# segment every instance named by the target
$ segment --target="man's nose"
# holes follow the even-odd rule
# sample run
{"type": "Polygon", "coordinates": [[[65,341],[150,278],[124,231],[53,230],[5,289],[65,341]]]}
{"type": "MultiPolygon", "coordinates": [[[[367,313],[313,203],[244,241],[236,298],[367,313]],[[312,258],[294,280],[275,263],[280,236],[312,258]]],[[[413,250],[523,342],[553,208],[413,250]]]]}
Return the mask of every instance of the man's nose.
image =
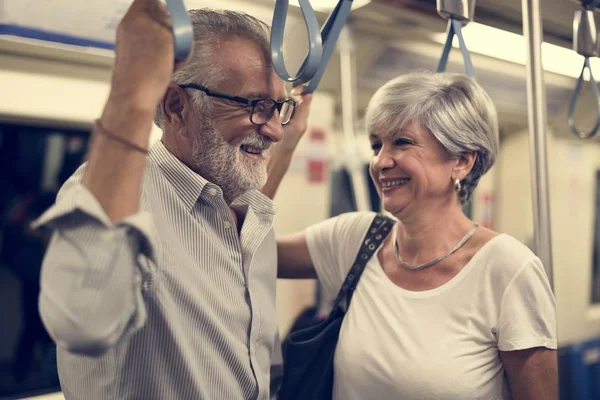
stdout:
{"type": "Polygon", "coordinates": [[[276,109],[272,116],[267,123],[259,127],[258,132],[263,135],[269,138],[272,142],[277,142],[283,139],[284,132],[279,113],[276,109]]]}

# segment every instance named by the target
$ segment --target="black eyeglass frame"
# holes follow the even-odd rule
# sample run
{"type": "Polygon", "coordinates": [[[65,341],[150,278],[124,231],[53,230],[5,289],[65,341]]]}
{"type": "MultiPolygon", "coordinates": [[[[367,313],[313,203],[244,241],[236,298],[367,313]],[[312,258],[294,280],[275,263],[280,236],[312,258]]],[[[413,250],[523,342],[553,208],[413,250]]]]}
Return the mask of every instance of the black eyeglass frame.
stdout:
{"type": "Polygon", "coordinates": [[[249,113],[250,122],[257,126],[261,126],[267,124],[273,115],[276,108],[279,113],[285,103],[292,104],[293,108],[288,121],[281,125],[287,125],[293,118],[296,108],[297,102],[292,99],[287,99],[280,102],[270,98],[250,99],[238,96],[229,95],[224,93],[212,90],[198,84],[181,84],[180,87],[184,89],[194,89],[203,91],[207,96],[229,100],[252,107],[249,113]],[[267,100],[275,104],[265,122],[259,124],[254,122],[252,119],[256,105],[260,102],[267,100]]]}

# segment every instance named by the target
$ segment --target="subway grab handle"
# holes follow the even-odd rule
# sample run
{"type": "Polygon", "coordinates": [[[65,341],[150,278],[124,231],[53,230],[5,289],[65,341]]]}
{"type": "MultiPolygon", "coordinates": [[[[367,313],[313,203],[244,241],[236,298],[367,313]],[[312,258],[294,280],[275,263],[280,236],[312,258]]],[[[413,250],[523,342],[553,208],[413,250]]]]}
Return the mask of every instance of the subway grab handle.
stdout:
{"type": "Polygon", "coordinates": [[[589,57],[585,57],[584,65],[581,72],[570,100],[569,107],[568,125],[571,131],[580,138],[585,139],[594,137],[600,127],[600,92],[592,72],[590,65],[589,57]],[[574,116],[576,104],[582,87],[586,68],[589,70],[590,82],[596,105],[596,121],[594,126],[590,131],[586,132],[579,131],[575,125],[574,116]]]}
{"type": "Polygon", "coordinates": [[[590,58],[598,55],[598,39],[593,10],[600,2],[600,0],[595,0],[582,5],[582,9],[575,12],[573,27],[574,30],[573,35],[574,40],[573,47],[576,52],[584,57],[584,65],[578,78],[569,103],[568,125],[571,131],[580,138],[585,139],[594,137],[600,127],[600,92],[593,75],[590,62],[590,58]],[[590,131],[586,132],[579,131],[575,124],[574,117],[576,104],[582,89],[586,69],[588,69],[590,77],[590,83],[596,107],[596,121],[594,126],[590,131]]]}
{"type": "Polygon", "coordinates": [[[461,21],[454,19],[450,19],[448,23],[448,32],[446,42],[440,59],[438,64],[437,71],[438,73],[443,72],[446,70],[448,59],[452,45],[454,35],[458,37],[461,54],[462,52],[466,73],[466,75],[472,78],[475,78],[475,73],[471,58],[462,34],[461,25],[461,21]]]}
{"type": "Polygon", "coordinates": [[[300,0],[298,1],[307,29],[309,46],[307,55],[296,76],[291,77],[285,65],[283,48],[285,25],[287,18],[289,4],[289,0],[277,0],[275,6],[271,31],[271,38],[270,42],[271,48],[273,66],[278,75],[286,82],[297,82],[304,83],[309,81],[315,74],[319,66],[323,51],[323,47],[319,24],[313,9],[310,4],[309,0],[300,0]]]}
{"type": "Polygon", "coordinates": [[[324,73],[333,52],[341,31],[351,11],[352,0],[340,0],[329,16],[323,27],[320,31],[315,13],[310,4],[309,0],[298,0],[307,27],[309,43],[308,53],[295,77],[291,77],[285,66],[283,48],[285,22],[287,15],[289,0],[276,0],[271,33],[271,50],[274,69],[284,81],[291,82],[296,86],[309,82],[303,93],[312,93],[317,87],[324,73]]]}
{"type": "Polygon", "coordinates": [[[191,51],[193,38],[193,29],[190,17],[186,11],[183,0],[166,0],[167,7],[172,20],[172,27],[174,39],[174,58],[178,61],[182,61],[186,59],[191,51]]]}
{"type": "Polygon", "coordinates": [[[437,69],[438,73],[446,71],[448,59],[452,46],[454,36],[458,37],[460,51],[461,51],[467,76],[475,79],[475,73],[470,54],[467,48],[462,32],[462,26],[473,20],[474,14],[475,0],[437,0],[437,12],[443,17],[448,19],[447,37],[437,69]]]}

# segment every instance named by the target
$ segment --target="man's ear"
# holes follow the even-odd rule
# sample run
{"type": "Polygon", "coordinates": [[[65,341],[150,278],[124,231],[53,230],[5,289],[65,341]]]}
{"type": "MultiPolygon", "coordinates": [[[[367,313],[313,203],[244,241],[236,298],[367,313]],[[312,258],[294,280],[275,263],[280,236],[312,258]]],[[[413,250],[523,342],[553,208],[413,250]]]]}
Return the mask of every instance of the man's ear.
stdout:
{"type": "Polygon", "coordinates": [[[471,171],[474,165],[477,158],[477,152],[473,152],[471,153],[467,153],[460,155],[457,159],[456,165],[453,170],[453,176],[458,178],[462,181],[471,171]]]}
{"type": "Polygon", "coordinates": [[[184,90],[176,84],[170,84],[163,98],[162,106],[165,122],[170,124],[183,125],[184,123],[184,109],[189,106],[188,99],[184,90]]]}

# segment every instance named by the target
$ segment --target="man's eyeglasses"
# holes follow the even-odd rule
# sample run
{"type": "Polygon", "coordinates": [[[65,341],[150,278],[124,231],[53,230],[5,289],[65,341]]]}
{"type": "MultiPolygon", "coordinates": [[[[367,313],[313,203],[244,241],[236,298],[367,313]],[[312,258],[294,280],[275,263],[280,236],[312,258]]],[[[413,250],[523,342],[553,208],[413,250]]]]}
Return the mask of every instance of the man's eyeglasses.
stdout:
{"type": "Polygon", "coordinates": [[[251,100],[243,97],[234,96],[210,90],[199,84],[184,84],[179,87],[186,89],[195,89],[203,91],[207,96],[229,100],[251,107],[250,116],[250,121],[255,125],[261,126],[267,123],[271,119],[276,109],[279,113],[279,117],[282,125],[288,124],[293,116],[297,102],[291,99],[284,100],[279,102],[269,98],[251,100]]]}

